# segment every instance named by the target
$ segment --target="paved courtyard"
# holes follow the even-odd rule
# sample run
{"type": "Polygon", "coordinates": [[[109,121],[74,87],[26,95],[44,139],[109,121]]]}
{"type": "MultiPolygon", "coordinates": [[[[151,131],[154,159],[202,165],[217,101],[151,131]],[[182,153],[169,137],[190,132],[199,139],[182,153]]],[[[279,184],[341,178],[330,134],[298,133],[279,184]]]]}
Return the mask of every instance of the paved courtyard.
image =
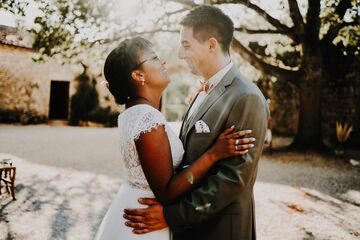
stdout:
{"type": "MultiPolygon", "coordinates": [[[[63,126],[57,127],[43,125],[29,126],[0,125],[0,159],[11,159],[17,167],[16,194],[17,200],[13,201],[4,191],[0,198],[0,240],[8,240],[79,239],[84,240],[93,238],[101,220],[122,182],[122,167],[117,149],[117,128],[84,128],[63,126]]],[[[360,167],[351,165],[346,161],[309,153],[275,153],[271,155],[266,154],[262,157],[259,167],[258,179],[255,188],[258,240],[325,240],[360,239],[360,167]]],[[[175,123],[171,126],[177,131],[180,125],[175,123]]]]}

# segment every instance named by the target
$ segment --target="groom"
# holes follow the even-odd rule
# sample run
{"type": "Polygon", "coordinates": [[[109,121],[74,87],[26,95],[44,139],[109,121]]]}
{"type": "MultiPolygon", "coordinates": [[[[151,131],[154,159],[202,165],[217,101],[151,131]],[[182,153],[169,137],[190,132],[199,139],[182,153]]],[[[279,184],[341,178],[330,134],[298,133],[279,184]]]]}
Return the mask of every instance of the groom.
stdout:
{"type": "Polygon", "coordinates": [[[236,125],[236,130],[251,129],[257,143],[245,156],[228,158],[219,162],[207,175],[202,182],[189,193],[179,198],[172,204],[163,207],[156,201],[152,199],[139,199],[141,203],[150,206],[144,209],[126,209],[124,217],[129,220],[126,225],[133,228],[135,233],[141,234],[161,229],[168,226],[172,232],[174,240],[225,240],[236,239],[247,240],[256,239],[253,186],[256,178],[259,157],[262,151],[269,113],[266,101],[259,89],[242,75],[231,61],[229,50],[233,35],[233,21],[218,8],[203,5],[193,9],[181,22],[181,46],[179,52],[179,58],[184,59],[194,74],[202,76],[205,81],[204,87],[193,102],[188,111],[183,122],[180,134],[185,150],[184,159],[181,165],[182,169],[191,164],[211,146],[221,132],[232,125],[236,125]],[[207,128],[210,132],[198,132],[199,122],[207,128]]]}

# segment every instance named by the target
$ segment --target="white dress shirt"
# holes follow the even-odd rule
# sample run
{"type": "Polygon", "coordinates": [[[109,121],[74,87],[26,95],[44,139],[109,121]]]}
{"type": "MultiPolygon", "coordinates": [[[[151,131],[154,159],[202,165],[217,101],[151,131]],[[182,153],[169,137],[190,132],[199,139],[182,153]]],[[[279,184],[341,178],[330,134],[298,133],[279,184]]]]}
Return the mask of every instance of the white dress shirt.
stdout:
{"type": "Polygon", "coordinates": [[[189,112],[187,116],[187,120],[189,119],[191,115],[192,115],[196,112],[203,102],[206,97],[216,86],[223,78],[228,71],[230,70],[233,65],[233,63],[231,62],[228,64],[206,81],[208,82],[211,87],[207,93],[205,91],[201,91],[198,95],[193,104],[189,110],[189,112]]]}

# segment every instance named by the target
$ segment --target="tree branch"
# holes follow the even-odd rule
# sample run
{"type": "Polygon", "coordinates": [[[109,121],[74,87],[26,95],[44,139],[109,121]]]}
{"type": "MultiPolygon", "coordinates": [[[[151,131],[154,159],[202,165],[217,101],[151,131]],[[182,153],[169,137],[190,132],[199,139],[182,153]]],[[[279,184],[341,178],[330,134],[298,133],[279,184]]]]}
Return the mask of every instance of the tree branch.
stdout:
{"type": "Polygon", "coordinates": [[[291,29],[287,27],[287,26],[281,23],[278,19],[274,18],[271,16],[264,10],[258,6],[249,2],[246,6],[258,13],[261,16],[276,28],[276,29],[286,31],[291,29]]]}
{"type": "MultiPolygon", "coordinates": [[[[307,14],[306,19],[307,19],[305,29],[306,35],[305,37],[309,47],[312,46],[316,46],[317,42],[319,42],[320,22],[320,1],[309,1],[309,5],[307,14]]],[[[310,50],[312,49],[307,49],[310,50]]]]}
{"type": "MultiPolygon", "coordinates": [[[[301,33],[296,34],[293,29],[288,27],[282,23],[277,19],[268,14],[265,10],[261,8],[257,5],[252,3],[248,0],[216,0],[212,0],[209,2],[213,5],[228,4],[241,4],[251,9],[266,20],[267,21],[277,29],[275,30],[279,32],[278,33],[287,35],[290,38],[296,42],[298,42],[297,36],[301,33]]],[[[189,8],[192,8],[198,6],[197,4],[192,1],[186,0],[171,0],[172,2],[176,2],[184,5],[189,8]]],[[[247,32],[251,34],[252,31],[247,32]]],[[[257,32],[260,33],[262,32],[257,32]]],[[[265,32],[268,33],[270,32],[265,32]]]]}
{"type": "Polygon", "coordinates": [[[284,35],[290,34],[289,31],[291,30],[284,31],[280,30],[268,29],[249,29],[245,27],[237,27],[239,28],[235,28],[234,30],[239,32],[251,34],[286,34],[284,35]]]}
{"type": "Polygon", "coordinates": [[[322,42],[326,43],[331,44],[334,39],[338,34],[341,29],[345,27],[354,25],[354,23],[352,22],[342,22],[331,26],[330,28],[324,37],[323,36],[322,42]]]}
{"type": "Polygon", "coordinates": [[[345,14],[348,8],[349,8],[353,5],[351,5],[351,0],[341,0],[337,6],[336,7],[335,12],[338,16],[339,15],[342,19],[345,14]]]}
{"type": "MultiPolygon", "coordinates": [[[[281,68],[277,66],[272,65],[265,62],[261,59],[257,57],[254,53],[247,49],[241,42],[234,38],[232,42],[232,46],[234,50],[238,53],[247,61],[253,66],[264,73],[267,74],[275,75],[289,78],[289,79],[293,80],[297,79],[296,75],[299,71],[295,71],[281,68]]],[[[295,81],[294,84],[298,84],[295,81]]]]}
{"type": "Polygon", "coordinates": [[[183,8],[172,12],[168,12],[167,11],[166,16],[170,17],[169,16],[179,13],[183,12],[189,9],[185,8],[183,8]]]}
{"type": "Polygon", "coordinates": [[[129,38],[137,36],[144,34],[152,34],[160,32],[178,33],[179,33],[179,30],[169,29],[165,29],[162,27],[158,28],[157,28],[145,31],[132,31],[122,32],[122,34],[120,34],[114,37],[113,40],[113,41],[117,41],[121,40],[125,38],[129,38]]]}
{"type": "Polygon", "coordinates": [[[333,40],[338,34],[339,31],[344,27],[353,25],[355,23],[349,22],[345,22],[344,23],[343,18],[347,10],[348,9],[352,6],[350,0],[341,0],[335,9],[335,14],[336,14],[340,17],[341,21],[342,22],[332,25],[324,37],[323,36],[322,42],[324,42],[328,44],[331,44],[333,40]]]}
{"type": "Polygon", "coordinates": [[[175,33],[179,33],[180,31],[181,30],[173,29],[163,29],[162,27],[160,28],[154,29],[146,31],[136,32],[131,32],[135,35],[144,34],[153,34],[159,32],[164,32],[175,33]]]}
{"type": "MultiPolygon", "coordinates": [[[[257,5],[252,3],[248,0],[212,0],[210,1],[212,5],[229,4],[241,4],[251,9],[261,16],[277,29],[277,30],[287,32],[292,32],[291,29],[282,23],[277,19],[268,14],[265,10],[261,8],[257,5]]],[[[198,6],[197,4],[190,0],[171,0],[172,2],[176,2],[184,5],[189,8],[192,8],[198,6]]]]}
{"type": "Polygon", "coordinates": [[[166,17],[168,18],[171,17],[171,16],[182,12],[187,10],[189,9],[184,8],[171,12],[165,12],[161,17],[160,15],[155,23],[157,24],[158,23],[166,17]]]}
{"type": "Polygon", "coordinates": [[[195,7],[199,5],[194,2],[195,1],[189,0],[171,0],[169,1],[179,3],[181,4],[187,8],[188,9],[194,8],[195,7]]]}
{"type": "Polygon", "coordinates": [[[297,33],[299,34],[303,34],[304,30],[304,23],[303,18],[299,9],[298,4],[296,0],[288,0],[289,8],[290,13],[289,13],[292,20],[297,33]]]}
{"type": "Polygon", "coordinates": [[[278,30],[289,30],[292,29],[288,27],[282,23],[277,19],[268,14],[266,11],[257,5],[253,3],[252,3],[248,0],[219,0],[212,0],[211,3],[215,5],[224,4],[241,4],[251,9],[261,16],[266,20],[278,30]]]}

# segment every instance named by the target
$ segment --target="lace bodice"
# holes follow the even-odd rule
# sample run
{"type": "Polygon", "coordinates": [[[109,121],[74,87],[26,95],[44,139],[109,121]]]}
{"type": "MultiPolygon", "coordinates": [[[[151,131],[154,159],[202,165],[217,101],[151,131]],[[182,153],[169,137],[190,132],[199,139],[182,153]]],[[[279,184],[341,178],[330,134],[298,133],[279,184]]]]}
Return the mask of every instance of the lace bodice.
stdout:
{"type": "Polygon", "coordinates": [[[150,106],[145,104],[140,104],[127,109],[119,115],[118,122],[120,155],[124,164],[125,181],[131,186],[137,188],[145,190],[151,190],[144,175],[139,159],[135,144],[135,141],[139,138],[141,134],[152,131],[154,129],[160,126],[164,126],[167,133],[171,149],[173,165],[175,169],[180,163],[182,159],[184,151],[182,143],[167,123],[161,112],[150,106]]]}

